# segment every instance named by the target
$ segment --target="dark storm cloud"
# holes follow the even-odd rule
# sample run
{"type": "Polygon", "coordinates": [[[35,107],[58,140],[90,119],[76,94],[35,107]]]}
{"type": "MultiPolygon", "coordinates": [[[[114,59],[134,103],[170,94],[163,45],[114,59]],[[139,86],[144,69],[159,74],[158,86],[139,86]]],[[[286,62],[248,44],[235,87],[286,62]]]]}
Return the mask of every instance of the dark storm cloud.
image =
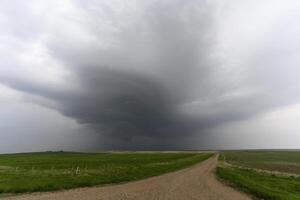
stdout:
{"type": "MultiPolygon", "coordinates": [[[[151,148],[183,147],[185,138],[224,123],[249,118],[276,107],[297,102],[299,96],[294,94],[297,86],[284,90],[291,83],[284,78],[285,84],[275,83],[280,77],[280,69],[270,56],[276,48],[265,45],[268,50],[260,48],[251,53],[253,58],[249,59],[241,66],[234,66],[228,61],[239,60],[242,55],[234,48],[219,52],[220,44],[214,5],[204,1],[181,1],[158,1],[136,2],[125,6],[120,14],[114,3],[107,5],[96,2],[77,1],[65,10],[54,14],[55,19],[44,17],[46,33],[41,32],[38,42],[42,43],[48,59],[53,60],[68,72],[64,77],[63,84],[47,84],[41,76],[39,82],[21,74],[22,70],[19,63],[8,63],[7,70],[0,74],[1,83],[25,93],[28,99],[56,110],[63,114],[94,130],[117,148],[140,148],[144,146],[151,148]],[[78,16],[68,15],[72,8],[78,16]],[[282,86],[281,91],[276,91],[274,85],[282,86]],[[8,67],[19,69],[11,72],[8,67]],[[231,58],[231,52],[236,55],[231,58]]],[[[32,22],[30,30],[37,34],[36,28],[42,26],[31,17],[25,20],[24,24],[32,22]]],[[[290,75],[294,68],[286,65],[286,73],[290,75]]],[[[294,82],[295,77],[289,75],[294,82]]]]}
{"type": "MultiPolygon", "coordinates": [[[[117,71],[109,69],[96,67],[88,67],[90,68],[78,70],[77,75],[81,75],[76,79],[80,84],[80,88],[72,91],[53,89],[42,86],[38,86],[28,82],[12,80],[3,81],[9,86],[21,91],[35,95],[42,96],[55,102],[56,109],[66,116],[74,118],[79,122],[95,129],[106,136],[129,140],[136,135],[151,137],[158,139],[165,136],[181,137],[182,132],[189,132],[189,128],[194,128],[194,124],[177,110],[178,102],[159,80],[145,75],[128,72],[117,71]]],[[[197,122],[197,126],[201,123],[197,122]]]]}

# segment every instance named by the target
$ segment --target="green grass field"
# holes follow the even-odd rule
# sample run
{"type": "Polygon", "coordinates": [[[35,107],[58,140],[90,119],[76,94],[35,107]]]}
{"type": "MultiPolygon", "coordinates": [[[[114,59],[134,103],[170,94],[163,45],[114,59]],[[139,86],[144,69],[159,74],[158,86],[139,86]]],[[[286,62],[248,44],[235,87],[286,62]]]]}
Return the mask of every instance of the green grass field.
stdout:
{"type": "Polygon", "coordinates": [[[235,151],[233,152],[226,152],[221,154],[219,158],[221,164],[217,169],[217,176],[224,181],[231,185],[240,189],[241,190],[251,194],[256,197],[267,200],[300,200],[300,178],[296,176],[289,176],[281,174],[276,175],[256,170],[261,169],[271,171],[273,170],[288,173],[299,173],[300,156],[300,152],[272,151],[235,151]],[[238,167],[254,168],[252,169],[243,169],[238,167]],[[229,166],[223,163],[225,162],[233,165],[229,166]]]}
{"type": "Polygon", "coordinates": [[[141,179],[181,169],[197,163],[209,158],[213,154],[203,153],[113,153],[93,154],[77,153],[55,152],[50,152],[46,153],[39,153],[17,154],[0,155],[0,193],[18,193],[25,192],[46,191],[98,185],[118,183],[141,179]]]}
{"type": "Polygon", "coordinates": [[[246,151],[240,152],[234,151],[232,152],[227,152],[223,155],[225,155],[226,162],[234,165],[238,165],[246,167],[255,168],[274,171],[284,172],[289,173],[300,174],[300,152],[296,151],[246,151]]]}

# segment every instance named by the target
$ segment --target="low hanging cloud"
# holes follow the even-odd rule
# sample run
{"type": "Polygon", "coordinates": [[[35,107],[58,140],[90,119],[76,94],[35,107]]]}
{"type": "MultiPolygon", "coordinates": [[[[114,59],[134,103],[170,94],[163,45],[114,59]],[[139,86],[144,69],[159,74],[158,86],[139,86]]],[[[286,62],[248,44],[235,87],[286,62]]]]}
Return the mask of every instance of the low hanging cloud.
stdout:
{"type": "MultiPolygon", "coordinates": [[[[116,143],[116,148],[140,148],[150,142],[153,148],[184,147],[184,138],[197,135],[206,130],[228,122],[251,118],[258,114],[282,106],[298,102],[299,98],[295,91],[299,89],[299,82],[295,74],[299,71],[294,63],[299,63],[297,56],[292,57],[291,52],[298,56],[299,47],[291,45],[300,39],[292,34],[292,39],[288,39],[291,33],[288,29],[282,31],[283,24],[276,19],[286,20],[292,25],[296,23],[292,16],[283,18],[280,13],[286,8],[273,7],[273,15],[266,20],[273,20],[273,26],[266,30],[262,29],[262,34],[254,34],[257,44],[253,40],[252,36],[243,30],[246,26],[244,19],[238,19],[239,13],[230,12],[231,1],[226,5],[218,1],[181,1],[133,1],[129,3],[114,1],[108,3],[93,1],[75,1],[69,2],[49,1],[43,5],[36,0],[24,4],[25,9],[18,8],[12,1],[7,3],[8,10],[4,15],[8,30],[0,32],[0,41],[6,45],[6,57],[1,61],[0,78],[1,83],[23,93],[26,99],[55,110],[100,134],[105,138],[116,143]],[[237,33],[224,26],[222,21],[229,26],[233,23],[238,24],[237,33]],[[272,34],[272,29],[281,31],[283,35],[272,34]],[[15,23],[21,19],[22,30],[15,23]],[[233,21],[226,15],[236,15],[233,21]],[[282,36],[286,36],[285,41],[277,40],[282,36]],[[54,9],[52,13],[44,12],[50,8],[54,9]]],[[[262,4],[257,1],[252,9],[258,12],[261,5],[265,9],[270,2],[265,0],[262,4]]],[[[240,10],[246,9],[244,4],[236,3],[240,10]]],[[[261,25],[253,20],[253,27],[261,25]]],[[[295,5],[288,5],[286,12],[295,5]]],[[[254,15],[248,12],[248,17],[254,15]]]]}

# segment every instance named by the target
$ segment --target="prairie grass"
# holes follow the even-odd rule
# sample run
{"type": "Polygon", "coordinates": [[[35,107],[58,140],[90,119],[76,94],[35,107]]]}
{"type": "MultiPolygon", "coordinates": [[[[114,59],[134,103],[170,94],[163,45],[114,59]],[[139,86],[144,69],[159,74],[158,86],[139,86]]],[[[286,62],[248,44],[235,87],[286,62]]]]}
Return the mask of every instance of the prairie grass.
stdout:
{"type": "Polygon", "coordinates": [[[219,158],[221,164],[219,166],[216,171],[217,176],[222,180],[231,185],[260,199],[269,200],[300,200],[300,180],[299,176],[293,175],[289,175],[286,173],[299,173],[300,156],[300,152],[259,151],[235,151],[233,152],[222,152],[219,158]],[[265,172],[261,170],[269,170],[265,172]],[[226,165],[227,162],[231,165],[226,165]],[[281,173],[274,173],[280,171],[281,173]],[[293,165],[293,168],[289,167],[293,165]]]}
{"type": "Polygon", "coordinates": [[[104,153],[92,154],[82,153],[60,152],[47,152],[45,153],[36,153],[16,154],[0,155],[0,193],[17,193],[43,191],[50,191],[55,190],[98,185],[119,183],[146,178],[181,169],[197,163],[209,158],[212,154],[204,153],[104,153]]]}
{"type": "Polygon", "coordinates": [[[236,165],[252,168],[275,171],[290,173],[295,174],[300,174],[300,151],[229,151],[231,152],[226,152],[222,154],[225,158],[227,162],[231,164],[236,165]]]}

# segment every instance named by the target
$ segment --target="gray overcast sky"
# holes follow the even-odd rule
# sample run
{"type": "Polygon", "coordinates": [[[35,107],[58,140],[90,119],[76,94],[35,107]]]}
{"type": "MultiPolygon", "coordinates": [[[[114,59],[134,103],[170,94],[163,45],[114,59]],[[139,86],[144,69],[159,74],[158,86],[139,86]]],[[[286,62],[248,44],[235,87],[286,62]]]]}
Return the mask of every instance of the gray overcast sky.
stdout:
{"type": "Polygon", "coordinates": [[[198,149],[211,148],[215,149],[250,148],[300,148],[300,65],[300,1],[266,0],[192,0],[188,1],[182,0],[133,0],[129,1],[117,0],[104,1],[82,0],[35,0],[22,1],[14,0],[2,0],[0,7],[0,152],[59,150],[94,151],[112,149],[162,150],[173,149],[198,149]]]}

